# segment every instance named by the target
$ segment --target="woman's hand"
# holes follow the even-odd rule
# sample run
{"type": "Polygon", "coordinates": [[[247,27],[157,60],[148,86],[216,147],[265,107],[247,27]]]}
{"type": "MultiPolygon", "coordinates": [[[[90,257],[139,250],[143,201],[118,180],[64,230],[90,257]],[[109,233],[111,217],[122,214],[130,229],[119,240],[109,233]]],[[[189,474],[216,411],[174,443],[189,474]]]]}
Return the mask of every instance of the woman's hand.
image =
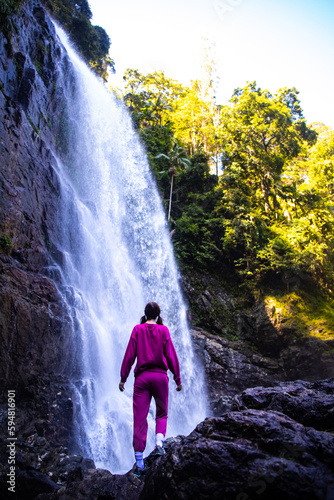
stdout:
{"type": "Polygon", "coordinates": [[[125,383],[121,382],[119,384],[119,389],[122,393],[125,389],[124,384],[125,383]]]}
{"type": "Polygon", "coordinates": [[[182,390],[182,384],[180,384],[176,387],[176,391],[178,391],[178,392],[182,390]]]}

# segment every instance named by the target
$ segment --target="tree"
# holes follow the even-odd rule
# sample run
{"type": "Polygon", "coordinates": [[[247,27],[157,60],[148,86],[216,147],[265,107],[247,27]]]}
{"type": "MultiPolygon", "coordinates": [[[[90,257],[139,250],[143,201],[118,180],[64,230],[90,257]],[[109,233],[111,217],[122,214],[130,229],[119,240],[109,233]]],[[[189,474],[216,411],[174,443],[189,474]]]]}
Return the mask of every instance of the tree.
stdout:
{"type": "Polygon", "coordinates": [[[80,52],[82,56],[94,71],[106,81],[108,76],[108,70],[114,71],[114,62],[109,56],[110,40],[108,35],[102,27],[92,25],[90,19],[93,17],[87,0],[80,0],[76,1],[70,0],[41,0],[44,6],[50,11],[52,15],[64,28],[69,33],[70,37],[80,52]]]}
{"type": "Polygon", "coordinates": [[[170,114],[173,110],[175,100],[183,93],[182,86],[173,80],[166,78],[163,72],[156,72],[146,75],[142,75],[138,70],[132,69],[127,69],[123,77],[125,84],[125,91],[123,99],[131,112],[135,123],[138,128],[146,127],[148,123],[155,123],[161,126],[168,124],[170,114]]]}
{"type": "MultiPolygon", "coordinates": [[[[254,81],[242,89],[236,89],[230,101],[232,105],[224,107],[221,132],[224,138],[224,148],[228,154],[230,166],[235,163],[243,169],[254,189],[261,193],[264,209],[267,214],[277,213],[279,205],[277,188],[284,166],[301,152],[304,138],[300,132],[303,122],[296,89],[281,89],[277,94],[273,95],[266,90],[260,90],[254,81]]],[[[306,132],[304,124],[304,137],[306,132]]]]}
{"type": "Polygon", "coordinates": [[[169,200],[168,217],[168,221],[170,220],[171,208],[172,203],[173,181],[175,174],[181,172],[182,168],[186,168],[190,166],[190,161],[185,151],[182,146],[175,142],[173,147],[168,156],[162,153],[156,156],[156,158],[165,158],[169,161],[170,165],[168,172],[170,179],[170,193],[169,200]]]}

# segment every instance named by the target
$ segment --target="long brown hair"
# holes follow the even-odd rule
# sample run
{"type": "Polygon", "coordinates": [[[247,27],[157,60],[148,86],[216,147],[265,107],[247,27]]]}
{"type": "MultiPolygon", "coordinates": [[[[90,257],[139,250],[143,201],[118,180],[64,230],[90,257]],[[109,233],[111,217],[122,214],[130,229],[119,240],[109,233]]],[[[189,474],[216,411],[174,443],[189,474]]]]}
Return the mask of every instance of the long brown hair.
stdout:
{"type": "Polygon", "coordinates": [[[141,317],[140,323],[142,324],[149,320],[153,319],[155,320],[156,319],[157,324],[162,325],[163,325],[163,321],[160,315],[161,310],[160,309],[159,305],[155,302],[149,302],[145,307],[145,315],[141,317]]]}

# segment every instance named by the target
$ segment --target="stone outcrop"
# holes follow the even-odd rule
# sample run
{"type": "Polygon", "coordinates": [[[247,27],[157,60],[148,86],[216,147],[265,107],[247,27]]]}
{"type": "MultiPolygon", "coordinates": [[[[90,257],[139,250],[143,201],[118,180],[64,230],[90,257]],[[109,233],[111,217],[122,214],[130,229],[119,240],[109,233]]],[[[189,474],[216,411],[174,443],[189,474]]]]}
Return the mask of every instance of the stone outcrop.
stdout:
{"type": "Polygon", "coordinates": [[[140,495],[139,499],[223,499],[244,500],[252,498],[267,499],[277,499],[281,498],[296,499],[305,498],[320,499],[329,498],[334,492],[333,450],[334,440],[333,435],[305,427],[279,412],[255,410],[228,413],[220,417],[212,417],[199,424],[194,431],[179,444],[171,447],[167,454],[153,464],[145,479],[145,485],[140,495]]]}
{"type": "Polygon", "coordinates": [[[209,333],[199,328],[193,328],[191,332],[196,353],[201,358],[205,368],[210,406],[214,415],[218,415],[225,411],[231,409],[232,397],[245,389],[260,386],[272,386],[284,381],[294,380],[300,378],[313,381],[318,379],[323,374],[333,377],[334,363],[334,356],[330,346],[330,342],[324,343],[314,339],[309,339],[300,341],[294,340],[275,356],[264,354],[260,347],[260,342],[258,347],[252,342],[245,340],[228,340],[227,338],[209,333]]]}
{"type": "Polygon", "coordinates": [[[281,412],[306,426],[310,426],[316,429],[333,431],[334,427],[334,379],[328,379],[312,383],[304,381],[300,381],[281,383],[275,387],[258,387],[247,389],[233,399],[233,408],[240,410],[250,409],[267,410],[272,410],[281,412]]]}
{"type": "MultiPolygon", "coordinates": [[[[145,460],[148,471],[140,480],[130,471],[124,475],[114,474],[102,469],[96,469],[92,461],[77,455],[71,455],[65,446],[53,447],[46,439],[34,434],[17,440],[17,493],[26,500],[85,500],[127,500],[222,499],[230,500],[266,499],[306,499],[332,500],[334,493],[334,434],[323,430],[325,428],[332,429],[333,415],[334,380],[330,379],[312,384],[300,381],[281,384],[275,387],[247,390],[234,398],[234,410],[217,417],[209,417],[199,424],[190,435],[167,439],[165,445],[166,453],[162,456],[155,456],[152,452],[145,460]]],[[[0,475],[0,492],[7,498],[3,479],[0,475]]],[[[4,456],[4,446],[0,457],[3,464],[4,456]]]]}
{"type": "Polygon", "coordinates": [[[223,412],[231,408],[232,396],[247,388],[262,385],[269,386],[274,384],[283,379],[280,366],[277,360],[261,355],[254,347],[244,342],[236,341],[232,341],[197,328],[191,331],[196,353],[201,358],[204,363],[210,404],[214,415],[219,415],[223,412]]]}
{"type": "Polygon", "coordinates": [[[189,319],[195,325],[199,323],[204,325],[205,329],[194,326],[192,332],[195,349],[204,364],[207,378],[210,403],[214,416],[231,408],[231,397],[241,391],[258,385],[267,386],[275,385],[283,381],[302,379],[310,381],[327,378],[334,376],[334,339],[322,340],[293,330],[283,322],[278,324],[273,310],[263,302],[238,297],[225,289],[220,281],[211,276],[201,274],[200,272],[189,275],[184,271],[182,276],[184,291],[190,307],[189,319]]]}
{"type": "Polygon", "coordinates": [[[15,389],[19,413],[24,414],[29,432],[38,432],[40,436],[47,436],[53,443],[68,442],[71,424],[70,407],[71,389],[65,375],[71,354],[71,326],[65,305],[54,281],[53,264],[57,256],[51,242],[57,231],[57,208],[59,204],[60,189],[56,169],[56,161],[51,152],[56,149],[63,125],[62,119],[64,104],[57,66],[62,57],[54,26],[38,1],[22,2],[22,9],[14,21],[15,28],[10,41],[0,34],[0,280],[0,402],[6,403],[8,390],[15,389]],[[58,412],[55,401],[60,400],[58,412]]]}

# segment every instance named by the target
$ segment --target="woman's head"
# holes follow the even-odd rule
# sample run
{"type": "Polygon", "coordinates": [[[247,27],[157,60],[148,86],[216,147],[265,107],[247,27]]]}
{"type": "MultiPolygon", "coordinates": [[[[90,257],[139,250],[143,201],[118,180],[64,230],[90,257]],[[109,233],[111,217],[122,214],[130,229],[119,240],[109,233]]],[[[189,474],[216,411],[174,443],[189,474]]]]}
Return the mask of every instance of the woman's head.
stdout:
{"type": "Polygon", "coordinates": [[[162,318],[160,317],[160,313],[161,311],[159,305],[155,302],[150,302],[146,305],[145,310],[144,309],[145,314],[141,319],[141,323],[143,323],[149,320],[156,320],[157,324],[163,324],[162,318]]]}

